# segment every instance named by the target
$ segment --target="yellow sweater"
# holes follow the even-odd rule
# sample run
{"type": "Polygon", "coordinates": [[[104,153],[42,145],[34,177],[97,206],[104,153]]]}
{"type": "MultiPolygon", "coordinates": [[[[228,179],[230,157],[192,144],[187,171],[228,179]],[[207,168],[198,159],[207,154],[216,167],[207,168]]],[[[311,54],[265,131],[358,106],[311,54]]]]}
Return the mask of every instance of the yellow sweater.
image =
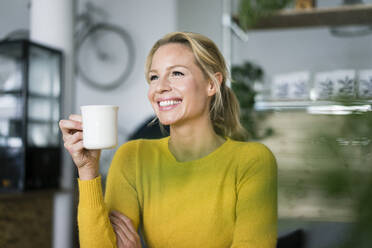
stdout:
{"type": "Polygon", "coordinates": [[[139,140],[131,141],[121,146],[114,156],[108,175],[104,200],[102,193],[100,177],[86,181],[78,180],[80,195],[78,210],[79,237],[82,248],[103,248],[116,247],[116,238],[108,218],[108,212],[114,209],[128,216],[133,222],[136,228],[141,228],[147,247],[171,248],[207,248],[212,247],[225,248],[229,247],[275,248],[277,236],[277,170],[275,158],[270,151],[262,144],[250,142],[239,142],[229,139],[212,153],[200,159],[187,162],[178,162],[169,150],[168,137],[157,140],[139,140]]]}

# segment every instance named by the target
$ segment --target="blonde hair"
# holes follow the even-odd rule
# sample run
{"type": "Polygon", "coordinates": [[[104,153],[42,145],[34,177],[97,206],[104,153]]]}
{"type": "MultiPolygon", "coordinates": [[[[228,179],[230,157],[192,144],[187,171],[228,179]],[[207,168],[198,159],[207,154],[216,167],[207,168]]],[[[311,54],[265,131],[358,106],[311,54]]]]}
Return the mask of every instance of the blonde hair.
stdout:
{"type": "Polygon", "coordinates": [[[166,35],[155,43],[150,51],[146,61],[145,70],[145,75],[148,82],[149,82],[149,72],[151,68],[152,58],[159,47],[171,43],[177,43],[185,45],[190,48],[194,55],[196,63],[203,72],[205,76],[213,82],[216,88],[216,93],[212,98],[210,108],[210,116],[214,130],[217,134],[222,136],[237,140],[246,140],[248,136],[246,131],[240,123],[240,113],[239,104],[235,95],[230,88],[226,85],[226,81],[229,76],[228,69],[222,55],[212,40],[200,34],[188,32],[173,32],[166,35]],[[215,75],[219,71],[223,77],[221,85],[215,75]]]}

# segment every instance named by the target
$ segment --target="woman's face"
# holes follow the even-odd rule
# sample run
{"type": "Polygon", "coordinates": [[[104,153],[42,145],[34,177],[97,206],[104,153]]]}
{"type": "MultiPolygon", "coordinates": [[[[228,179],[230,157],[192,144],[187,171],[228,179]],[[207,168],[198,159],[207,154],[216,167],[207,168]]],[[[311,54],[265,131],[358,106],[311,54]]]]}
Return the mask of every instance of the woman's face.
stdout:
{"type": "Polygon", "coordinates": [[[152,63],[148,77],[150,81],[148,93],[148,98],[158,118],[163,125],[173,125],[182,124],[188,121],[200,118],[209,118],[209,102],[210,96],[214,94],[210,89],[211,85],[195,62],[194,56],[190,49],[184,45],[175,43],[171,43],[162,46],[156,51],[152,59],[152,63]]]}

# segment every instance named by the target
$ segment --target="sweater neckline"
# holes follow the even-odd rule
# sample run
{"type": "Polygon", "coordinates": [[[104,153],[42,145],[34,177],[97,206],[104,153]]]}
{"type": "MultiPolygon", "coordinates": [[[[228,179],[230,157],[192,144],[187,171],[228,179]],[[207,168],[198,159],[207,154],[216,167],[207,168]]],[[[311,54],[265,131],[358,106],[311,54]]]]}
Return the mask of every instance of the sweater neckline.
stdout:
{"type": "Polygon", "coordinates": [[[218,147],[213,151],[205,156],[198,159],[182,162],[177,160],[173,154],[171,152],[168,145],[169,143],[170,136],[163,138],[163,140],[162,145],[164,150],[167,157],[172,163],[178,166],[186,166],[186,164],[189,168],[190,166],[199,164],[203,163],[203,164],[208,162],[208,161],[212,160],[222,152],[227,145],[227,144],[231,142],[231,140],[229,137],[225,137],[225,142],[218,147]]]}

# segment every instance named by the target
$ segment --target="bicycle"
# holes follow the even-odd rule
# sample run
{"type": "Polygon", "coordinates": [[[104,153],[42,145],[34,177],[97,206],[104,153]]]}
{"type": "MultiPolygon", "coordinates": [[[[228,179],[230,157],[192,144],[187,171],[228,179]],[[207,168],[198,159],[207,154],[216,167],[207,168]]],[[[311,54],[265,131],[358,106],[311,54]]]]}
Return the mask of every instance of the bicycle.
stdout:
{"type": "Polygon", "coordinates": [[[75,38],[76,54],[76,66],[78,74],[82,80],[92,86],[102,90],[112,90],[125,82],[133,68],[135,55],[133,42],[129,34],[122,28],[113,24],[105,22],[95,22],[95,16],[99,15],[103,17],[107,16],[104,10],[88,2],[85,6],[85,11],[77,17],[76,24],[75,38]]]}

